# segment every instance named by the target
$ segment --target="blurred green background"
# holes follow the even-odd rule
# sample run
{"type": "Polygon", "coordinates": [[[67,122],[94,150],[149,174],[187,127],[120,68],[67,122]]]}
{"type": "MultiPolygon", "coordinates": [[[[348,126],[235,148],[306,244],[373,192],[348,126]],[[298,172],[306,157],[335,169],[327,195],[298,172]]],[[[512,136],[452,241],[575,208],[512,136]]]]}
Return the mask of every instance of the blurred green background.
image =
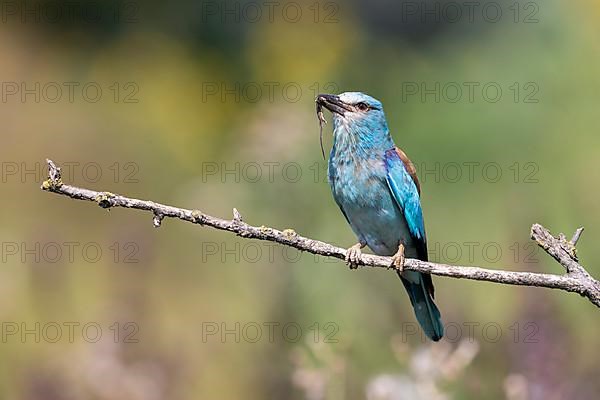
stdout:
{"type": "MultiPolygon", "coordinates": [[[[600,276],[600,247],[595,245],[600,225],[598,108],[600,57],[600,7],[597,1],[468,2],[320,2],[298,0],[294,2],[1,2],[0,36],[2,204],[0,290],[0,398],[7,399],[427,399],[592,399],[600,394],[598,339],[600,324],[598,309],[577,295],[545,289],[512,287],[472,281],[435,278],[437,301],[448,329],[446,340],[433,346],[419,335],[408,299],[400,282],[387,270],[362,269],[350,272],[342,263],[172,220],[155,230],[149,214],[123,209],[109,210],[43,192],[38,188],[46,173],[46,157],[63,166],[64,182],[199,210],[229,219],[235,206],[250,224],[285,228],[348,248],[356,240],[330,195],[319,147],[314,98],[318,92],[365,91],[383,102],[394,138],[418,166],[431,260],[506,269],[561,273],[561,267],[529,241],[529,229],[534,221],[569,235],[581,224],[587,228],[578,247],[581,261],[595,277],[600,276]]],[[[331,145],[331,125],[324,132],[326,147],[331,145]]]]}

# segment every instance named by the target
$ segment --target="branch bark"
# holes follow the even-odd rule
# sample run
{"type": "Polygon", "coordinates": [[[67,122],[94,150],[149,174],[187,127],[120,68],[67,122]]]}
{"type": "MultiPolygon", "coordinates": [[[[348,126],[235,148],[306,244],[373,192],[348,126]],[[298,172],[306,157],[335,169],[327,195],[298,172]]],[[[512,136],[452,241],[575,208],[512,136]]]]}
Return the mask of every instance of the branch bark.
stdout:
{"type": "MultiPolygon", "coordinates": [[[[137,209],[153,213],[153,225],[158,228],[165,217],[173,218],[234,233],[240,237],[275,242],[314,254],[344,260],[347,250],[324,242],[300,236],[292,229],[279,230],[264,226],[253,226],[244,222],[240,213],[234,207],[232,220],[221,219],[206,214],[198,210],[190,210],[123,196],[107,192],[99,192],[62,183],[61,170],[51,160],[47,160],[49,171],[48,179],[42,183],[41,188],[46,191],[67,196],[73,199],[93,201],[103,208],[121,207],[137,209]]],[[[569,241],[562,233],[556,239],[545,227],[535,223],[531,229],[531,238],[561,265],[567,270],[564,275],[486,269],[478,267],[449,265],[410,259],[405,259],[405,269],[442,276],[492,282],[503,284],[551,288],[577,293],[586,298],[600,309],[600,283],[591,276],[578,261],[575,246],[584,228],[579,228],[569,241]]],[[[391,268],[391,257],[363,254],[359,266],[391,268]]]]}

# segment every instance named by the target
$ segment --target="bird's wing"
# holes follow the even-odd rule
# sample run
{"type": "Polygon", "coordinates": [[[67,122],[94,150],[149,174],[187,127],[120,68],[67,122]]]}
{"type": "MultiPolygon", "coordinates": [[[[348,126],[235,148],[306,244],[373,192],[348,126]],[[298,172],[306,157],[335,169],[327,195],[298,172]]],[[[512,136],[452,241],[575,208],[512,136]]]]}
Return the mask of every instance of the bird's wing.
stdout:
{"type": "MultiPolygon", "coordinates": [[[[415,168],[413,164],[402,150],[395,147],[385,152],[385,162],[387,174],[387,182],[390,190],[396,203],[402,212],[407,223],[410,234],[417,246],[417,253],[420,260],[427,261],[428,257],[427,252],[426,234],[420,201],[420,187],[415,168]]],[[[433,285],[429,274],[423,274],[424,281],[429,292],[433,295],[433,285]]]]}
{"type": "Polygon", "coordinates": [[[416,173],[416,169],[414,165],[401,148],[395,147],[394,149],[402,161],[406,170],[412,179],[416,187],[419,194],[421,190],[419,181],[416,173]]]}
{"type": "Polygon", "coordinates": [[[387,182],[393,196],[397,204],[402,211],[406,220],[412,238],[419,242],[426,243],[424,223],[420,203],[420,189],[414,166],[403,152],[397,148],[393,148],[385,152],[385,161],[387,176],[387,182]]]}

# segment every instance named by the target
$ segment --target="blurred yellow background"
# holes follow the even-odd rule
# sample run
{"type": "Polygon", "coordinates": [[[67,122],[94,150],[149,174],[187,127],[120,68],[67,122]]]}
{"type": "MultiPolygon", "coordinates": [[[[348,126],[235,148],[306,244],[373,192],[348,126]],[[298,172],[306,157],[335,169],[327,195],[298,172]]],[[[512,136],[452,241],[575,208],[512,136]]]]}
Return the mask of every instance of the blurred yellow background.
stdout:
{"type": "MultiPolygon", "coordinates": [[[[546,289],[511,287],[481,282],[435,278],[437,302],[447,327],[447,340],[434,346],[419,335],[408,299],[400,282],[386,270],[362,269],[352,272],[338,262],[172,220],[155,230],[149,214],[123,209],[108,210],[43,192],[38,188],[46,175],[45,158],[62,165],[65,183],[191,208],[229,219],[235,206],[250,224],[294,229],[301,234],[348,248],[356,240],[330,195],[319,147],[314,98],[320,92],[362,91],[382,100],[395,141],[412,158],[419,172],[431,261],[561,274],[561,267],[530,242],[529,229],[534,221],[569,235],[580,225],[587,227],[578,247],[581,261],[595,277],[600,276],[600,214],[598,110],[600,53],[598,1],[484,1],[479,3],[430,1],[322,2],[296,0],[292,2],[207,1],[159,2],[3,1],[0,5],[1,226],[2,260],[0,271],[0,398],[40,400],[87,399],[590,399],[598,396],[600,318],[596,307],[575,295],[546,289]]],[[[331,125],[324,132],[326,147],[331,145],[331,125]]]]}

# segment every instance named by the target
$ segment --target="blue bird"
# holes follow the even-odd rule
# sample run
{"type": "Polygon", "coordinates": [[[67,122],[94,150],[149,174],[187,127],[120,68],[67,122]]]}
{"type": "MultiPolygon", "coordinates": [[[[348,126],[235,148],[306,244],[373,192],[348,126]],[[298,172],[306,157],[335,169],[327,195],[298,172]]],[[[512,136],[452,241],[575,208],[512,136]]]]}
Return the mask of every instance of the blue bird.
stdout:
{"type": "Polygon", "coordinates": [[[339,95],[320,94],[316,97],[318,119],[323,122],[322,108],[329,110],[333,116],[333,142],[328,165],[328,179],[335,200],[358,239],[358,243],[347,250],[346,261],[351,268],[356,268],[361,255],[361,249],[367,246],[376,254],[393,257],[393,264],[408,294],[419,324],[430,339],[436,342],[442,338],[444,329],[439,310],[434,303],[434,288],[430,275],[413,271],[403,271],[405,257],[428,261],[425,227],[420,202],[420,186],[414,165],[402,150],[396,147],[390,134],[381,102],[368,95],[358,92],[347,92],[339,95]]]}

